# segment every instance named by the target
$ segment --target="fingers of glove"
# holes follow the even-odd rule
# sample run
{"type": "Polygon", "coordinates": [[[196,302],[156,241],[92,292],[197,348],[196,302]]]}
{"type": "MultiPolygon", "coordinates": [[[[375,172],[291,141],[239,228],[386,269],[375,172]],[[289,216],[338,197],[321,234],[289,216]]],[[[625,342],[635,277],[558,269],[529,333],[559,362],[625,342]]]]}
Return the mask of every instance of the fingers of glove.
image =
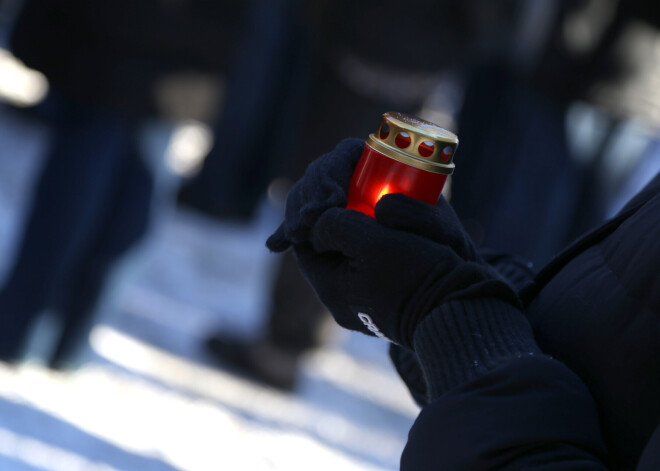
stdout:
{"type": "Polygon", "coordinates": [[[375,220],[357,211],[341,208],[330,208],[321,215],[311,231],[310,240],[315,250],[320,253],[335,251],[353,259],[362,257],[366,254],[378,249],[382,250],[384,239],[387,235],[383,233],[385,228],[379,227],[375,220]]]}
{"type": "MultiPolygon", "coordinates": [[[[313,249],[310,244],[306,243],[294,246],[294,252],[298,261],[299,266],[304,276],[310,283],[319,296],[319,281],[323,281],[326,276],[331,273],[337,264],[336,260],[336,256],[320,254],[313,249]]],[[[327,279],[326,284],[331,283],[334,279],[327,279]]]]}
{"type": "Polygon", "coordinates": [[[282,223],[274,233],[270,235],[266,242],[266,245],[269,250],[273,252],[284,252],[291,246],[291,242],[286,238],[285,234],[284,223],[282,223]]]}
{"type": "MultiPolygon", "coordinates": [[[[347,177],[349,181],[355,167],[356,167],[364,150],[365,140],[358,138],[348,138],[343,140],[336,146],[334,150],[327,154],[327,158],[333,162],[333,169],[332,174],[337,181],[345,181],[347,177]]],[[[348,185],[348,180],[345,184],[348,185]]]]}
{"type": "Polygon", "coordinates": [[[337,206],[345,206],[347,201],[347,194],[353,172],[363,152],[364,146],[364,140],[358,139],[345,139],[339,143],[335,149],[313,162],[307,169],[301,183],[303,195],[308,203],[325,203],[326,207],[337,206]]]}
{"type": "Polygon", "coordinates": [[[458,218],[453,210],[442,197],[436,206],[414,199],[403,194],[395,193],[386,195],[378,202],[375,208],[375,215],[378,222],[386,227],[412,233],[449,246],[463,258],[472,260],[477,258],[476,252],[471,241],[465,232],[458,218]]]}
{"type": "Polygon", "coordinates": [[[308,244],[301,244],[293,247],[302,272],[315,291],[318,297],[335,319],[338,324],[347,329],[360,331],[371,335],[350,307],[347,298],[348,288],[342,283],[346,280],[344,271],[346,266],[345,258],[341,254],[333,253],[319,254],[308,244]]]}
{"type": "Polygon", "coordinates": [[[314,251],[312,247],[308,244],[300,244],[293,247],[301,271],[316,293],[321,302],[331,311],[337,311],[343,304],[337,294],[342,292],[342,279],[341,266],[343,262],[341,255],[337,254],[320,254],[314,251]]]}
{"type": "Polygon", "coordinates": [[[344,207],[347,203],[347,192],[354,169],[363,153],[364,141],[359,139],[345,139],[331,152],[319,158],[308,167],[303,178],[298,181],[291,190],[287,198],[285,217],[285,235],[293,243],[301,243],[306,241],[309,230],[321,214],[330,207],[344,207]]]}

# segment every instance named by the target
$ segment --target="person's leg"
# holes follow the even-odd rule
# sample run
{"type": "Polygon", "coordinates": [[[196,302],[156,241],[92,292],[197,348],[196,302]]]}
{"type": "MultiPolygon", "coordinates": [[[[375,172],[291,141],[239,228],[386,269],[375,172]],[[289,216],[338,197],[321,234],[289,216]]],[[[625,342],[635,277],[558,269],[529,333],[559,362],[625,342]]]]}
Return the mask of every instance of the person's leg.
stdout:
{"type": "Polygon", "coordinates": [[[111,190],[117,170],[116,152],[117,142],[116,137],[124,124],[114,118],[67,105],[62,111],[53,136],[53,142],[36,185],[13,267],[0,294],[0,358],[9,360],[19,358],[32,322],[66,287],[66,276],[84,253],[90,236],[97,230],[97,221],[102,216],[107,195],[111,190]]]}
{"type": "Polygon", "coordinates": [[[575,235],[571,224],[580,199],[577,197],[584,182],[584,175],[568,144],[565,128],[566,105],[553,101],[520,85],[518,78],[508,69],[499,65],[479,68],[471,73],[466,85],[465,99],[458,124],[461,143],[458,151],[457,170],[453,177],[451,204],[477,245],[517,254],[532,262],[537,266],[542,266],[575,235]]]}
{"type": "Polygon", "coordinates": [[[178,198],[180,203],[220,219],[250,220],[273,175],[273,169],[295,149],[294,138],[300,118],[301,96],[306,80],[306,64],[303,49],[298,0],[253,0],[246,5],[245,23],[246,33],[234,52],[234,59],[228,79],[226,97],[222,107],[220,119],[214,130],[215,142],[199,173],[183,185],[178,198]]]}
{"type": "Polygon", "coordinates": [[[325,315],[325,309],[318,300],[314,292],[299,270],[294,254],[291,250],[283,255],[282,264],[272,289],[271,297],[272,303],[268,316],[268,327],[263,337],[251,341],[235,338],[220,332],[207,340],[207,351],[224,366],[234,369],[259,382],[285,390],[291,390],[295,385],[297,379],[300,359],[303,354],[319,344],[319,330],[325,315]]]}
{"type": "Polygon", "coordinates": [[[318,334],[320,325],[324,318],[326,311],[313,290],[300,271],[293,250],[284,254],[281,266],[273,288],[271,298],[272,302],[266,339],[271,344],[294,355],[299,356],[306,351],[318,346],[319,341],[318,334]]]}
{"type": "Polygon", "coordinates": [[[95,239],[89,243],[89,251],[71,273],[69,277],[69,289],[57,307],[62,319],[62,331],[50,360],[50,367],[57,368],[66,366],[77,352],[85,334],[89,332],[93,323],[93,313],[111,271],[118,261],[148,230],[151,203],[154,186],[153,176],[138,154],[134,135],[130,132],[126,137],[122,155],[116,158],[122,162],[123,167],[117,177],[116,185],[107,203],[106,219],[98,222],[98,229],[95,239]]]}

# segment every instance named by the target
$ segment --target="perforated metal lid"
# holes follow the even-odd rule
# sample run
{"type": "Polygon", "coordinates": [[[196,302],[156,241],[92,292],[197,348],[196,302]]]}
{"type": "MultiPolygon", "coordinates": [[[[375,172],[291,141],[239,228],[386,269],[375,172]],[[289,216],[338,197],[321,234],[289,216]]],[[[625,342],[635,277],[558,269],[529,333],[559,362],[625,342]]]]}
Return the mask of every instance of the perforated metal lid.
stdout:
{"type": "Polygon", "coordinates": [[[458,136],[428,121],[401,113],[395,112],[386,112],[383,117],[377,132],[369,135],[368,145],[380,152],[403,163],[428,171],[444,174],[452,174],[454,169],[453,157],[458,145],[458,136]]]}

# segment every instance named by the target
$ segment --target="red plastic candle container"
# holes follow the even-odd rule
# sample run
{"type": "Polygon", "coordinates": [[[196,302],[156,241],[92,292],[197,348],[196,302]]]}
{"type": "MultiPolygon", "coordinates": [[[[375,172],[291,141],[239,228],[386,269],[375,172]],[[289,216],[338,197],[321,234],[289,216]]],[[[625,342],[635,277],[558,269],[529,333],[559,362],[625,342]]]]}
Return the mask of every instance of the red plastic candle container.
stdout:
{"type": "Polygon", "coordinates": [[[373,217],[375,205],[386,193],[403,193],[413,198],[436,204],[440,196],[448,175],[452,174],[454,169],[453,156],[459,141],[456,135],[434,124],[424,120],[399,113],[390,112],[384,114],[377,133],[370,135],[365,145],[362,156],[353,174],[349,189],[347,208],[357,210],[373,217]]]}

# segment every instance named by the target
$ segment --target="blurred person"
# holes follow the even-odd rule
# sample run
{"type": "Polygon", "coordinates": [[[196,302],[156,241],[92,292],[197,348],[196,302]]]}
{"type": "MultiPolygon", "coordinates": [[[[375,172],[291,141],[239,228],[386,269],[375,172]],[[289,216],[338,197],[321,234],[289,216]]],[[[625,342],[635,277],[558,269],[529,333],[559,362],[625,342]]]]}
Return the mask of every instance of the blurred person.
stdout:
{"type": "MultiPolygon", "coordinates": [[[[255,216],[256,209],[264,197],[268,185],[276,176],[281,163],[296,150],[301,119],[301,109],[309,72],[306,30],[303,24],[302,2],[298,0],[254,0],[247,2],[241,22],[239,38],[233,46],[228,70],[225,97],[214,130],[214,145],[205,159],[199,172],[183,183],[176,198],[181,210],[192,210],[214,220],[228,221],[239,224],[248,224],[255,216]]],[[[294,382],[296,351],[308,349],[308,336],[289,331],[302,328],[299,322],[290,323],[291,312],[314,313],[322,308],[298,271],[296,264],[285,257],[280,266],[280,277],[273,284],[270,337],[275,341],[260,342],[243,349],[243,339],[226,338],[230,345],[210,339],[208,347],[215,359],[221,358],[223,365],[257,372],[257,378],[282,389],[292,389],[294,382]],[[307,289],[290,289],[293,285],[307,289]],[[295,300],[290,298],[295,292],[295,300]]]]}
{"type": "MultiPolygon", "coordinates": [[[[645,148],[639,166],[648,173],[638,180],[636,171],[628,174],[639,191],[611,217],[580,237],[536,274],[527,262],[498,251],[477,248],[446,201],[441,198],[436,207],[399,194],[385,195],[376,206],[375,219],[345,208],[349,183],[365,142],[357,139],[342,141],[335,150],[315,161],[289,193],[285,221],[266,243],[275,253],[293,248],[304,274],[336,321],[346,328],[390,340],[390,353],[398,371],[422,409],[411,431],[401,462],[401,469],[531,469],[656,470],[660,465],[660,377],[658,323],[660,308],[660,171],[658,135],[645,148]]],[[[650,2],[627,2],[616,5],[616,22],[645,22],[658,40],[658,16],[651,16],[650,2]]]]}
{"type": "MultiPolygon", "coordinates": [[[[650,9],[641,2],[626,3],[613,0],[586,0],[579,2],[554,2],[549,4],[552,15],[536,29],[547,30],[547,38],[537,46],[537,53],[531,56],[512,50],[511,58],[502,61],[481,63],[469,76],[458,126],[461,137],[461,170],[455,177],[451,203],[476,243],[506,251],[515,251],[538,266],[544,265],[567,243],[620,208],[623,203],[619,195],[637,165],[652,146],[660,121],[657,110],[660,98],[654,83],[658,74],[655,60],[647,60],[656,46],[654,18],[641,9],[650,9]]],[[[522,38],[535,34],[530,26],[522,38]]]]}
{"type": "Polygon", "coordinates": [[[206,157],[199,172],[183,183],[178,195],[178,201],[182,206],[194,209],[214,218],[245,223],[252,219],[269,183],[277,176],[277,168],[296,148],[296,141],[301,123],[300,111],[307,80],[308,61],[301,0],[252,0],[246,4],[237,41],[233,44],[227,73],[225,98],[214,126],[214,146],[206,157]]]}
{"type": "Polygon", "coordinates": [[[37,181],[14,263],[0,294],[0,359],[14,361],[21,359],[33,323],[44,310],[52,311],[61,324],[54,348],[47,360],[51,367],[64,367],[75,358],[76,349],[91,322],[95,306],[109,273],[118,260],[143,237],[148,227],[155,178],[146,164],[139,145],[141,126],[150,118],[165,116],[167,110],[161,96],[172,76],[192,70],[219,72],[224,66],[239,5],[233,2],[116,2],[27,0],[13,26],[10,45],[15,55],[29,66],[45,73],[51,87],[50,95],[38,111],[52,123],[52,141],[37,181]]]}
{"type": "MultiPolygon", "coordinates": [[[[39,175],[12,269],[0,293],[0,359],[15,360],[20,358],[31,327],[38,314],[50,307],[61,321],[61,332],[50,361],[54,367],[67,358],[85,328],[104,281],[114,262],[145,233],[153,184],[152,174],[139,156],[136,129],[131,121],[81,105],[67,104],[57,110],[57,121],[53,128],[52,141],[39,175]]],[[[51,95],[47,105],[55,106],[55,98],[51,95]]]]}

